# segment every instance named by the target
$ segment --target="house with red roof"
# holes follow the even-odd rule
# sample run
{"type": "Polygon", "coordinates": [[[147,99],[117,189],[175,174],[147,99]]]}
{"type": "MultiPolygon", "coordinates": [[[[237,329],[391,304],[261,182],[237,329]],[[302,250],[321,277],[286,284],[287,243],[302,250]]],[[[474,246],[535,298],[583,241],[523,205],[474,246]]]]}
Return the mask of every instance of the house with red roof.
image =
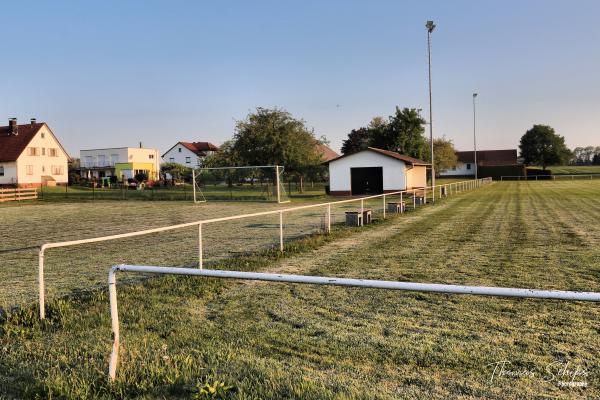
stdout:
{"type": "Polygon", "coordinates": [[[162,155],[162,159],[166,162],[171,162],[183,165],[191,168],[195,168],[202,165],[202,161],[208,156],[215,152],[219,151],[219,147],[209,142],[178,142],[162,155]]]}
{"type": "MultiPolygon", "coordinates": [[[[515,149],[507,149],[503,150],[477,150],[477,167],[483,167],[512,166],[518,165],[517,150],[515,149]]],[[[457,164],[451,169],[440,171],[440,176],[453,177],[468,177],[475,176],[475,155],[474,151],[457,151],[457,164]]]]}
{"type": "Polygon", "coordinates": [[[38,123],[35,119],[31,119],[30,123],[19,125],[16,118],[10,118],[8,126],[0,126],[0,186],[37,187],[43,185],[66,185],[68,181],[68,166],[69,156],[47,124],[43,122],[38,123]]]}

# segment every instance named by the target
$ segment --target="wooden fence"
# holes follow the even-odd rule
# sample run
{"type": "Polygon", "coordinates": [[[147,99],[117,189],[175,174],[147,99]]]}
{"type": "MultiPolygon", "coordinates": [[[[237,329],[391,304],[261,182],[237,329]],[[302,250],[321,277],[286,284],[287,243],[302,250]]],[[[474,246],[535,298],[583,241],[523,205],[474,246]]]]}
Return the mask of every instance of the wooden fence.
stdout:
{"type": "Polygon", "coordinates": [[[36,188],[16,188],[4,189],[0,188],[0,202],[11,201],[16,201],[38,199],[38,193],[36,188]]]}

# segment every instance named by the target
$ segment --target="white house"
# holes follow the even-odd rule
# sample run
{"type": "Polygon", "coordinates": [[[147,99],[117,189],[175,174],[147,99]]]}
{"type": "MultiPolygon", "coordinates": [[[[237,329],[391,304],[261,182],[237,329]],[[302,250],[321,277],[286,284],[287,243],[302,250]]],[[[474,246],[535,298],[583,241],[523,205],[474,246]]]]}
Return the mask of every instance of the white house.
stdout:
{"type": "Polygon", "coordinates": [[[356,153],[341,156],[328,161],[329,166],[330,194],[335,195],[351,195],[378,194],[423,187],[427,185],[426,171],[430,163],[390,151],[370,147],[356,153]]]}
{"type": "MultiPolygon", "coordinates": [[[[516,149],[509,149],[505,150],[477,150],[477,165],[480,167],[507,166],[513,166],[518,164],[516,149]]],[[[458,161],[456,166],[450,169],[439,172],[441,176],[466,177],[475,176],[474,151],[458,151],[456,153],[458,161]]]]}
{"type": "Polygon", "coordinates": [[[140,143],[140,148],[132,147],[109,148],[97,149],[80,150],[80,168],[82,177],[88,179],[99,179],[111,177],[115,177],[119,181],[133,178],[140,173],[146,175],[149,180],[155,180],[159,178],[159,150],[150,148],[143,148],[140,143]]]}
{"type": "Polygon", "coordinates": [[[23,187],[32,187],[44,185],[54,185],[59,184],[63,185],[68,183],[68,162],[70,158],[52,131],[46,123],[38,123],[33,118],[29,124],[17,125],[17,118],[10,118],[8,126],[0,127],[0,185],[17,185],[23,187]]]}
{"type": "Polygon", "coordinates": [[[209,142],[178,142],[161,156],[165,162],[171,162],[194,168],[203,164],[202,162],[207,156],[219,151],[219,147],[209,142]]]}

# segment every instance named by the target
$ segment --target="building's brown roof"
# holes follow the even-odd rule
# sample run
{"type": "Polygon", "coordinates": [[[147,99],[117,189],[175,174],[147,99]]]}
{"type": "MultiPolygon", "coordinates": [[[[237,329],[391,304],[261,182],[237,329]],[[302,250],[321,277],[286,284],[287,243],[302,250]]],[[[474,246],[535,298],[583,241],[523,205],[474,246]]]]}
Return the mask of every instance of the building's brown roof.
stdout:
{"type": "Polygon", "coordinates": [[[323,161],[326,162],[339,157],[339,154],[338,154],[329,147],[327,145],[320,143],[316,143],[315,148],[316,152],[321,155],[323,161]]]}
{"type": "MultiPolygon", "coordinates": [[[[480,166],[492,166],[513,165],[517,164],[517,149],[508,149],[504,150],[477,150],[477,164],[480,166]]],[[[456,153],[459,162],[468,163],[474,163],[474,151],[458,151],[456,153]]]]}
{"type": "Polygon", "coordinates": [[[219,147],[209,142],[179,142],[164,153],[162,156],[163,157],[176,146],[180,144],[197,155],[200,156],[204,156],[206,155],[205,151],[220,151],[219,147]]]}
{"type": "Polygon", "coordinates": [[[10,134],[10,126],[4,126],[0,127],[0,162],[9,162],[16,161],[36,134],[45,123],[36,123],[34,124],[28,124],[18,125],[18,134],[16,135],[10,134]]]}
{"type": "MultiPolygon", "coordinates": [[[[421,160],[395,152],[372,147],[368,147],[368,148],[361,151],[373,151],[380,154],[400,160],[408,164],[422,166],[427,166],[431,164],[425,161],[421,160]]],[[[357,153],[352,153],[350,154],[346,154],[330,160],[324,163],[328,163],[357,153]]]]}

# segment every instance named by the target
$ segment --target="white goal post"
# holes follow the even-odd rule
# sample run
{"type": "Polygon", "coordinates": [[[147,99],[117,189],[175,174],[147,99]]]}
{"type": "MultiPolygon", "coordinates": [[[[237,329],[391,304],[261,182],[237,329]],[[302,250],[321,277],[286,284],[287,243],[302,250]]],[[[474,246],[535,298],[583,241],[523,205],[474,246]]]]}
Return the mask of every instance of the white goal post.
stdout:
{"type": "Polygon", "coordinates": [[[266,201],[275,201],[280,204],[290,202],[283,184],[283,179],[284,167],[279,165],[264,165],[260,166],[240,166],[218,167],[199,167],[192,170],[193,199],[195,203],[202,203],[207,202],[210,196],[207,183],[211,178],[215,188],[220,187],[222,191],[227,186],[230,199],[234,199],[233,192],[236,192],[235,200],[238,201],[262,199],[266,201]],[[258,183],[258,187],[254,185],[258,183]]]}

